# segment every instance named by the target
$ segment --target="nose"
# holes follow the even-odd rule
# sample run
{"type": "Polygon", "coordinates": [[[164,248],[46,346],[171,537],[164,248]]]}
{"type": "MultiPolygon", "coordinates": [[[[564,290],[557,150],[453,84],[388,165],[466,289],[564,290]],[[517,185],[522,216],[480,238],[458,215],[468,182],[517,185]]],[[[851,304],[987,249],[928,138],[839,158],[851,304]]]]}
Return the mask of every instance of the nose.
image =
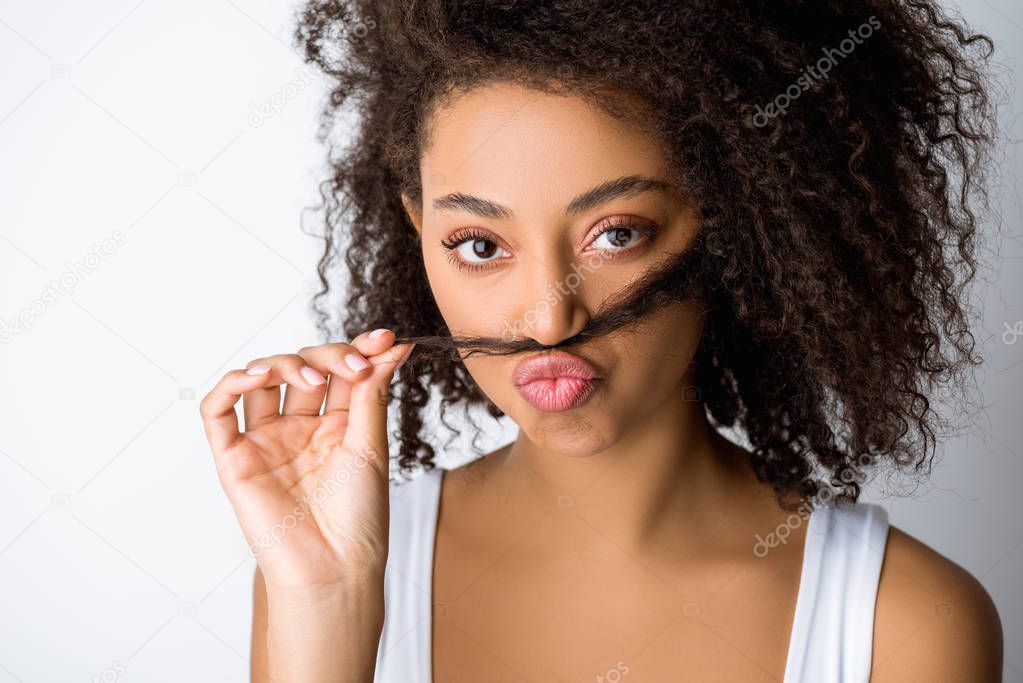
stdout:
{"type": "Polygon", "coordinates": [[[542,345],[551,346],[578,333],[589,320],[589,314],[580,294],[581,275],[575,269],[560,263],[550,266],[538,262],[531,279],[533,286],[524,288],[529,292],[521,318],[524,322],[526,335],[542,345]]]}

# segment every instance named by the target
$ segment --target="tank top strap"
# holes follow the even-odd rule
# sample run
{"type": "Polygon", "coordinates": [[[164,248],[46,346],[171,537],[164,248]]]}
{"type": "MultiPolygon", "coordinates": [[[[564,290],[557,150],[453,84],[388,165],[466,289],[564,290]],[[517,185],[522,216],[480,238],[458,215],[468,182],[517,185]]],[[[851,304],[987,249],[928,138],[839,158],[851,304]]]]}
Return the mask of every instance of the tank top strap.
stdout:
{"type": "Polygon", "coordinates": [[[872,651],[874,614],[880,573],[887,543],[889,524],[887,511],[878,504],[860,502],[853,504],[821,504],[811,513],[807,528],[800,582],[784,679],[784,683],[803,683],[827,681],[831,683],[866,683],[869,679],[872,651]]]}
{"type": "Polygon", "coordinates": [[[433,552],[443,468],[437,467],[429,472],[422,472],[407,480],[394,479],[390,483],[388,557],[384,578],[385,616],[379,644],[374,679],[374,683],[430,683],[431,674],[432,584],[433,552]]]}

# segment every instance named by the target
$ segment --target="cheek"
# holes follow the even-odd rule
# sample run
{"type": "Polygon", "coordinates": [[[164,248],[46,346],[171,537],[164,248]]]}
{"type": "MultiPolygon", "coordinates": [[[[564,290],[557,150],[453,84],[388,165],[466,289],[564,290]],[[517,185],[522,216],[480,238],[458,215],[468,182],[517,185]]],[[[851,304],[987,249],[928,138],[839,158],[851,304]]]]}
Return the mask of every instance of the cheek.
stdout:
{"type": "Polygon", "coordinates": [[[449,328],[456,331],[464,326],[464,320],[472,315],[465,310],[471,307],[471,299],[465,296],[464,288],[459,280],[459,272],[447,262],[441,254],[424,255],[424,266],[434,299],[441,314],[449,328]]]}
{"type": "Polygon", "coordinates": [[[434,288],[435,300],[446,325],[451,333],[460,336],[476,336],[500,339],[511,339],[515,335],[508,332],[509,328],[507,321],[511,318],[502,312],[502,304],[489,297],[481,296],[464,286],[434,288]]]}
{"type": "Polygon", "coordinates": [[[452,333],[468,336],[486,336],[494,338],[506,338],[509,333],[511,317],[505,308],[511,303],[488,292],[481,292],[472,284],[472,280],[448,263],[444,255],[434,255],[424,260],[425,268],[434,299],[446,325],[452,333]]]}
{"type": "Polygon", "coordinates": [[[632,386],[651,389],[675,384],[685,375],[694,356],[703,332],[704,316],[696,305],[682,304],[650,317],[638,327],[635,334],[623,335],[619,344],[618,355],[621,360],[622,379],[632,386]]]}

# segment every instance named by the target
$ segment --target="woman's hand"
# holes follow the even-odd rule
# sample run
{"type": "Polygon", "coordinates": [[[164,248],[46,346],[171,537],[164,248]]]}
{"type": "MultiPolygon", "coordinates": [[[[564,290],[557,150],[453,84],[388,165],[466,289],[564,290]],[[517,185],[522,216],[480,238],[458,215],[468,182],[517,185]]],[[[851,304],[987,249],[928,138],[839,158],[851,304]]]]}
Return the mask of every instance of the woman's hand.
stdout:
{"type": "Polygon", "coordinates": [[[228,371],[200,403],[200,412],[221,483],[233,507],[263,575],[269,595],[324,595],[371,579],[381,583],[387,556],[389,488],[388,444],[386,427],[389,386],[395,370],[411,351],[412,345],[393,346],[395,336],[389,329],[360,335],[349,344],[335,343],[303,348],[296,354],[277,355],[250,361],[246,370],[228,371]],[[242,396],[246,430],[240,433],[234,405],[242,396]],[[282,384],[287,384],[282,409],[280,403],[282,384]]]}

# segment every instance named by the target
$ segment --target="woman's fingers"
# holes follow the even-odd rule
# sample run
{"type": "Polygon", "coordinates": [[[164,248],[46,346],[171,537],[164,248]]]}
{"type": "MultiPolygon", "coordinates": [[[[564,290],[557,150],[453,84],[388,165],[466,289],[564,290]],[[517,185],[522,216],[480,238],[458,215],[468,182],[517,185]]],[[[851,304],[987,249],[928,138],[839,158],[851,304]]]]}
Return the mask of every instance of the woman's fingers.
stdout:
{"type": "Polygon", "coordinates": [[[366,454],[386,479],[388,475],[387,411],[390,395],[390,384],[395,368],[412,350],[413,344],[404,344],[395,346],[371,359],[373,366],[369,374],[351,387],[348,426],[345,433],[343,444],[349,452],[366,454]]]}
{"type": "Polygon", "coordinates": [[[250,374],[244,370],[233,370],[225,374],[205,397],[201,401],[199,407],[204,429],[215,458],[219,459],[220,455],[232,446],[240,436],[237,415],[234,407],[240,397],[245,393],[264,386],[272,374],[272,369],[267,366],[250,368],[255,372],[250,374]]]}
{"type": "MultiPolygon", "coordinates": [[[[330,374],[323,414],[329,414],[348,410],[352,383],[360,380],[367,375],[370,364],[367,358],[374,356],[387,349],[393,342],[393,332],[384,328],[358,335],[351,343],[334,343],[300,349],[298,353],[310,366],[330,374]]],[[[285,414],[291,414],[286,399],[285,414]]]]}
{"type": "Polygon", "coordinates": [[[375,365],[381,361],[375,359],[372,363],[367,359],[378,356],[393,344],[394,332],[381,328],[358,336],[350,343],[334,343],[302,348],[296,354],[282,354],[251,360],[246,369],[268,366],[270,378],[266,382],[242,395],[246,430],[255,428],[282,415],[318,415],[327,398],[325,413],[345,411],[349,409],[353,384],[373,375],[375,365]],[[281,384],[285,384],[283,406],[281,404],[281,384]]]}
{"type": "Polygon", "coordinates": [[[303,381],[299,383],[289,383],[285,389],[283,405],[281,415],[319,415],[327,385],[327,374],[308,365],[299,356],[294,356],[289,359],[294,364],[297,374],[301,376],[303,381]]]}
{"type": "Polygon", "coordinates": [[[246,393],[243,398],[243,409],[246,421],[245,426],[246,430],[255,428],[278,417],[280,413],[280,385],[299,386],[306,392],[314,395],[318,392],[321,403],[323,392],[301,371],[305,364],[303,360],[294,354],[282,354],[251,360],[246,367],[250,369],[259,366],[269,365],[271,377],[263,387],[267,391],[246,393]]]}
{"type": "Polygon", "coordinates": [[[242,398],[244,421],[244,430],[249,430],[280,417],[281,389],[280,384],[272,384],[262,388],[258,388],[245,393],[242,398]]]}
{"type": "Polygon", "coordinates": [[[324,415],[338,413],[347,413],[349,409],[352,383],[338,375],[332,375],[328,386],[324,409],[324,415]]]}

